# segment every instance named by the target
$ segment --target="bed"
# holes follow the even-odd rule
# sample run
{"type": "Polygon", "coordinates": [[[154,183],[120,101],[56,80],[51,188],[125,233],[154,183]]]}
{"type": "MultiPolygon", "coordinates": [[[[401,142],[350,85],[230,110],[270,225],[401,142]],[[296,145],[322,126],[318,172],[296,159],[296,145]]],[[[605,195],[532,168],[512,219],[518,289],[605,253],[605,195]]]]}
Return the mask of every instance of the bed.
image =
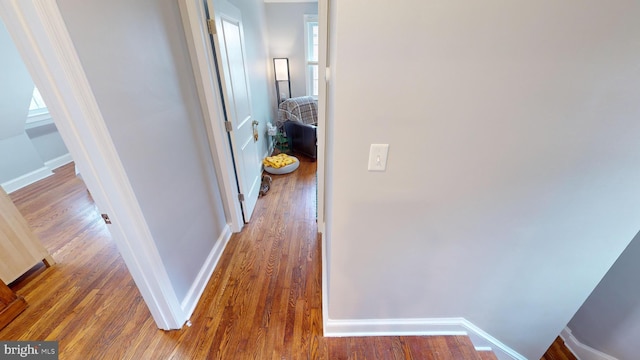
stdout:
{"type": "Polygon", "coordinates": [[[307,96],[287,99],[281,103],[278,108],[278,118],[276,122],[277,128],[286,135],[290,151],[296,153],[300,153],[316,160],[317,154],[317,100],[309,96],[307,96]]]}

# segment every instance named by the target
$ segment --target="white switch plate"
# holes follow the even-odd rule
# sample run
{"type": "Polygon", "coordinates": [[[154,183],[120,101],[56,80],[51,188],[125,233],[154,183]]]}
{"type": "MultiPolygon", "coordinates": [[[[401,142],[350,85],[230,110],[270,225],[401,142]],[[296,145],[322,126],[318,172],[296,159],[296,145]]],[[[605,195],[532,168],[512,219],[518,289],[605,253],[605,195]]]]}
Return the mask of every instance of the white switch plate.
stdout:
{"type": "Polygon", "coordinates": [[[386,169],[389,144],[371,144],[370,149],[368,168],[369,171],[385,171],[386,169]]]}

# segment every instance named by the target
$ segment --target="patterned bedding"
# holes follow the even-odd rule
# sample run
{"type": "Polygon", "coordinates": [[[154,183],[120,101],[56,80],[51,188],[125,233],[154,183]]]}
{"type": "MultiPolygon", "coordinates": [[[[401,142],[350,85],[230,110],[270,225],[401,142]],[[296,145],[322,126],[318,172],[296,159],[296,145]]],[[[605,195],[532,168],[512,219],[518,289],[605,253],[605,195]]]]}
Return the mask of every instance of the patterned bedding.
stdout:
{"type": "Polygon", "coordinates": [[[317,125],[317,100],[310,96],[306,96],[302,97],[297,97],[288,99],[280,103],[278,110],[278,118],[275,125],[280,129],[282,128],[284,122],[289,121],[295,121],[309,125],[317,125]]]}

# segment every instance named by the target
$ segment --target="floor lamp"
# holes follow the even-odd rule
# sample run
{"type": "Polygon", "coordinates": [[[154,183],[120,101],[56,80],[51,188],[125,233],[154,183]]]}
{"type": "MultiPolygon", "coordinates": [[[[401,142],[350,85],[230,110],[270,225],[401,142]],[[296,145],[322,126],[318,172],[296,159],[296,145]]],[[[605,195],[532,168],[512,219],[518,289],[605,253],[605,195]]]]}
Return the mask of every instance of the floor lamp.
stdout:
{"type": "Polygon", "coordinates": [[[273,60],[274,64],[275,80],[277,94],[277,98],[278,104],[287,99],[291,97],[291,89],[288,58],[274,58],[273,60]],[[280,83],[286,82],[287,86],[281,90],[280,83]],[[283,92],[288,89],[288,93],[283,92]]]}

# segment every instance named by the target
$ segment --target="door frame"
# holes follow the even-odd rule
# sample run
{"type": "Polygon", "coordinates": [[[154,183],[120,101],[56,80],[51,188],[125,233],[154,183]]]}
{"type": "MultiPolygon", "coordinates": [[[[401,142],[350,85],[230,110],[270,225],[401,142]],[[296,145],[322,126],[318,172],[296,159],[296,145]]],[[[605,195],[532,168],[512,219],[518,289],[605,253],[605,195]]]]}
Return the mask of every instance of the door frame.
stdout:
{"type": "Polygon", "coordinates": [[[56,125],[99,209],[108,214],[113,223],[109,227],[110,233],[158,327],[165,330],[181,328],[190,315],[184,312],[174,290],[136,197],[109,133],[55,0],[0,0],[0,15],[36,85],[43,94],[56,125]]]}
{"type": "MultiPolygon", "coordinates": [[[[238,188],[231,152],[228,145],[227,134],[223,124],[224,118],[222,103],[211,40],[207,27],[207,15],[203,0],[180,0],[179,3],[199,97],[204,117],[210,121],[205,121],[210,142],[210,149],[219,175],[225,211],[229,214],[228,223],[234,232],[240,232],[243,224],[240,204],[237,200],[238,188]]],[[[317,217],[318,231],[321,235],[322,289],[323,329],[326,329],[329,305],[328,290],[328,261],[326,227],[327,214],[325,185],[327,181],[326,169],[327,121],[327,84],[330,80],[328,57],[329,27],[329,0],[318,0],[319,42],[319,70],[324,73],[324,81],[319,81],[317,142],[318,146],[317,159],[317,217]]]]}
{"type": "Polygon", "coordinates": [[[324,71],[324,81],[319,81],[317,143],[318,147],[317,162],[317,221],[318,231],[321,235],[321,274],[323,335],[325,334],[329,317],[329,271],[330,257],[328,253],[328,242],[327,220],[332,210],[328,208],[328,198],[325,188],[326,184],[331,181],[331,174],[327,175],[327,165],[331,163],[331,155],[327,150],[331,137],[327,134],[331,129],[328,123],[330,106],[329,101],[329,90],[328,86],[331,79],[331,64],[329,58],[329,34],[331,22],[330,12],[331,0],[318,0],[319,47],[318,62],[319,71],[324,71]]]}
{"type": "Polygon", "coordinates": [[[180,0],[179,5],[193,69],[198,94],[202,111],[204,116],[210,151],[214,160],[214,164],[219,181],[225,214],[227,218],[227,222],[233,232],[240,232],[244,224],[241,205],[238,199],[239,193],[239,188],[234,168],[234,164],[228,137],[224,124],[225,117],[213,50],[207,25],[207,12],[204,6],[204,1],[198,0],[180,0]]]}
{"type": "MultiPolygon", "coordinates": [[[[224,208],[228,216],[228,222],[233,232],[239,232],[242,228],[243,224],[241,207],[238,201],[238,185],[235,175],[232,155],[228,145],[227,133],[224,127],[224,119],[222,96],[218,87],[218,78],[211,40],[207,26],[207,11],[204,6],[204,1],[198,0],[180,0],[179,4],[191,59],[202,110],[206,119],[207,133],[210,140],[210,149],[216,164],[216,170],[220,176],[220,183],[223,195],[224,208]]],[[[319,85],[318,108],[318,153],[317,157],[318,195],[318,229],[320,233],[324,233],[325,223],[325,151],[326,82],[321,81],[319,85]]],[[[318,16],[319,22],[323,24],[320,28],[319,69],[326,69],[328,9],[328,0],[318,0],[319,12],[318,16]]]]}
{"type": "Polygon", "coordinates": [[[206,0],[205,9],[210,18],[215,18],[216,34],[209,37],[212,44],[212,53],[216,52],[213,60],[217,60],[216,72],[221,93],[220,97],[226,111],[225,125],[231,125],[232,131],[227,132],[228,145],[233,155],[236,182],[238,190],[242,195],[242,199],[238,201],[243,214],[243,222],[248,224],[256,206],[259,194],[262,171],[261,155],[257,141],[254,137],[256,119],[253,112],[253,106],[247,60],[243,20],[241,10],[228,1],[220,1],[206,0]],[[243,63],[242,70],[244,77],[244,83],[236,83],[237,79],[231,76],[232,70],[229,61],[229,54],[228,39],[224,27],[225,22],[237,27],[240,44],[240,50],[243,63]],[[240,90],[246,90],[246,97],[249,113],[248,117],[238,114],[237,101],[240,90]],[[246,159],[246,147],[250,152],[254,150],[257,163],[252,163],[246,159]],[[253,131],[249,132],[249,125],[253,131]]]}

